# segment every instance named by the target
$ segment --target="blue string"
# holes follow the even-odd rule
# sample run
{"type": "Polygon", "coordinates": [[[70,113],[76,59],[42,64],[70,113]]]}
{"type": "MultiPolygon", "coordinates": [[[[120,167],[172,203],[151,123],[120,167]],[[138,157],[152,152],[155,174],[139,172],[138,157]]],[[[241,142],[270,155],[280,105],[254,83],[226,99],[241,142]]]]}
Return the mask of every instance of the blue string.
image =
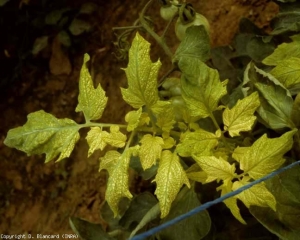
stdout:
{"type": "Polygon", "coordinates": [[[298,164],[300,164],[300,160],[297,161],[289,165],[271,173],[246,185],[232,192],[226,194],[219,198],[212,201],[206,203],[200,206],[195,208],[190,211],[171,220],[158,226],[151,229],[141,234],[135,236],[130,239],[131,240],[142,240],[148,237],[153,235],[158,232],[177,223],[177,222],[181,221],[210,207],[238,194],[250,188],[255,185],[275,176],[276,175],[281,173],[297,165],[298,164]]]}

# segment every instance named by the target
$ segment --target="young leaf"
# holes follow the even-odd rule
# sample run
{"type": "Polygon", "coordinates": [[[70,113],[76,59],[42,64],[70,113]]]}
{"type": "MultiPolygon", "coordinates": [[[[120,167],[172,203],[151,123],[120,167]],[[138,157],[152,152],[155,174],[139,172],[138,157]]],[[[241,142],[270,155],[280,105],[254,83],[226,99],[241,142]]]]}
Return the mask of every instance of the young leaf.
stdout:
{"type": "Polygon", "coordinates": [[[265,134],[257,140],[254,143],[251,147],[238,147],[233,151],[232,157],[236,159],[240,164],[240,168],[252,178],[254,179],[258,179],[266,175],[279,168],[283,164],[285,160],[283,156],[286,152],[290,150],[293,144],[293,136],[297,130],[293,130],[284,134],[280,137],[271,139],[266,136],[265,134]]]}
{"type": "Polygon", "coordinates": [[[91,127],[91,129],[88,133],[86,139],[89,146],[88,155],[89,158],[93,153],[94,151],[98,149],[103,150],[107,144],[107,143],[103,140],[109,136],[109,133],[106,131],[102,131],[101,128],[97,127],[91,127]]]}
{"type": "Polygon", "coordinates": [[[165,132],[169,133],[175,123],[174,116],[174,111],[172,106],[170,102],[166,101],[157,101],[156,104],[153,105],[151,109],[155,115],[157,120],[156,123],[157,126],[161,128],[163,132],[165,132]]]}
{"type": "Polygon", "coordinates": [[[105,108],[107,103],[107,97],[105,97],[105,93],[103,89],[101,88],[100,83],[96,89],[94,89],[93,82],[88,70],[86,63],[89,59],[89,57],[86,53],[84,56],[84,62],[81,70],[79,84],[79,89],[78,104],[75,111],[78,112],[82,111],[84,114],[85,118],[87,122],[91,120],[96,120],[100,119],[105,108]]]}
{"type": "Polygon", "coordinates": [[[212,112],[217,109],[219,100],[226,94],[226,87],[227,81],[221,82],[217,71],[206,66],[206,64],[199,60],[194,58],[182,57],[179,61],[178,65],[183,74],[181,78],[182,95],[190,111],[191,116],[200,117],[204,118],[212,115],[212,112]]]}
{"type": "Polygon", "coordinates": [[[241,131],[247,131],[251,130],[252,126],[253,125],[256,118],[254,115],[255,110],[259,107],[260,103],[259,101],[259,97],[257,92],[254,92],[249,96],[241,100],[238,100],[237,104],[231,109],[230,110],[227,106],[223,113],[223,121],[225,125],[224,129],[228,131],[229,131],[230,136],[234,137],[235,136],[239,136],[241,131]]]}
{"type": "Polygon", "coordinates": [[[135,111],[131,111],[127,113],[125,117],[125,121],[128,123],[127,130],[128,132],[132,131],[139,125],[139,121],[142,113],[142,108],[139,108],[139,109],[135,111]]]}
{"type": "Polygon", "coordinates": [[[274,76],[290,91],[292,95],[298,94],[300,91],[300,58],[291,57],[280,62],[278,64],[270,73],[274,76]]]}
{"type": "Polygon", "coordinates": [[[296,57],[299,58],[300,56],[300,34],[290,37],[293,41],[290,43],[284,43],[278,46],[272,54],[265,58],[262,62],[267,65],[275,66],[279,64],[281,62],[292,57],[296,57]]]}
{"type": "Polygon", "coordinates": [[[172,203],[176,197],[176,196],[183,184],[185,184],[190,187],[189,181],[183,168],[180,163],[180,160],[177,154],[172,152],[168,150],[162,152],[161,159],[159,165],[158,171],[155,179],[157,186],[155,193],[159,201],[160,206],[161,210],[161,219],[168,215],[172,203]]]}
{"type": "Polygon", "coordinates": [[[118,206],[119,202],[122,197],[132,198],[132,195],[129,190],[129,175],[128,170],[130,159],[132,152],[130,147],[121,155],[117,158],[117,154],[114,152],[109,154],[114,154],[114,158],[110,161],[107,156],[103,159],[108,162],[101,164],[105,166],[109,173],[109,176],[105,198],[113,212],[115,217],[118,216],[118,206]]]}
{"type": "MultiPolygon", "coordinates": [[[[232,197],[225,200],[224,199],[224,204],[228,207],[234,217],[243,224],[246,224],[245,220],[241,216],[239,207],[237,205],[237,198],[233,197],[232,197]]],[[[219,187],[216,189],[221,190],[221,196],[222,196],[232,191],[232,187],[233,183],[230,181],[231,182],[224,183],[219,187]]]]}
{"type": "Polygon", "coordinates": [[[160,137],[156,137],[149,134],[145,134],[147,135],[144,135],[140,142],[142,143],[140,149],[139,154],[141,163],[144,170],[145,170],[156,164],[156,160],[161,158],[162,147],[164,143],[163,139],[160,137]]]}
{"type": "Polygon", "coordinates": [[[119,131],[119,127],[117,126],[111,126],[110,129],[110,133],[107,135],[103,136],[104,141],[108,144],[115,147],[120,148],[124,147],[126,142],[127,136],[122,133],[119,131]]]}
{"type": "Polygon", "coordinates": [[[150,107],[155,104],[158,100],[157,80],[157,76],[161,63],[159,60],[155,63],[152,63],[150,57],[149,53],[150,49],[150,45],[138,32],[133,40],[132,45],[129,51],[129,62],[127,67],[125,71],[128,81],[128,89],[121,88],[122,93],[124,100],[134,108],[139,108],[145,105],[148,107],[150,107]]]}
{"type": "Polygon", "coordinates": [[[293,104],[293,100],[288,90],[275,78],[271,75],[256,67],[252,64],[246,69],[244,84],[248,82],[249,85],[254,87],[259,93],[261,106],[259,107],[257,111],[264,122],[262,122],[272,129],[281,129],[287,127],[293,130],[294,125],[291,119],[291,113],[293,104]]]}
{"type": "Polygon", "coordinates": [[[235,166],[234,164],[230,165],[228,162],[221,158],[217,158],[213,156],[202,156],[198,157],[194,156],[193,157],[195,160],[206,173],[207,175],[206,183],[211,182],[215,180],[221,180],[226,181],[226,182],[231,180],[236,176],[235,171],[235,166]]]}
{"type": "Polygon", "coordinates": [[[121,155],[118,151],[112,150],[108,151],[107,151],[104,157],[101,157],[100,160],[99,172],[104,169],[106,169],[108,172],[112,172],[114,167],[117,163],[121,155]]]}
{"type": "Polygon", "coordinates": [[[10,147],[13,147],[17,149],[27,153],[27,155],[39,154],[46,153],[46,158],[45,162],[48,162],[55,158],[59,155],[58,159],[55,161],[59,161],[69,156],[73,150],[76,143],[79,139],[79,135],[78,131],[80,128],[77,123],[72,120],[68,119],[57,119],[52,115],[42,110],[35,112],[28,115],[26,124],[21,127],[19,127],[9,130],[6,138],[4,144],[10,147]]]}
{"type": "Polygon", "coordinates": [[[173,58],[173,62],[178,62],[178,60],[182,57],[188,57],[195,58],[201,61],[205,62],[209,59],[210,55],[210,39],[208,34],[204,27],[205,26],[190,26],[186,31],[186,36],[180,44],[176,51],[174,56],[173,58]]]}
{"type": "MultiPolygon", "coordinates": [[[[244,191],[237,195],[235,196],[239,199],[244,203],[247,208],[250,208],[250,205],[260,206],[263,207],[268,207],[268,206],[275,211],[276,211],[276,200],[266,187],[264,183],[260,183],[244,191]]],[[[248,182],[241,180],[242,181],[237,181],[233,183],[232,190],[234,191],[242,187],[248,183],[248,182]]]]}
{"type": "Polygon", "coordinates": [[[218,137],[214,134],[201,129],[199,129],[194,132],[188,132],[182,135],[181,143],[177,145],[176,150],[180,156],[185,157],[189,157],[193,155],[200,156],[207,156],[211,155],[211,150],[218,145],[218,137]]]}

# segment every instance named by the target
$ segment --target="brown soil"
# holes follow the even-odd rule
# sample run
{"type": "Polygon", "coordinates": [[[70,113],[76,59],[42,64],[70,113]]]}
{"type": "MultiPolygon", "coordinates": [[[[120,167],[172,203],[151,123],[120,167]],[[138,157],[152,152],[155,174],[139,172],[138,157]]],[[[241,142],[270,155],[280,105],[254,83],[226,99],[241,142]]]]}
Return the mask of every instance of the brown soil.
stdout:
{"type": "MultiPolygon", "coordinates": [[[[82,61],[80,55],[72,61],[71,74],[52,75],[46,71],[42,73],[33,68],[23,70],[22,80],[4,91],[1,98],[0,109],[2,116],[0,134],[0,233],[5,234],[41,233],[46,234],[68,233],[72,232],[68,224],[68,216],[77,216],[93,222],[103,223],[99,215],[99,210],[105,196],[106,176],[104,172],[98,172],[98,160],[105,152],[98,152],[87,158],[88,147],[84,137],[86,133],[82,132],[82,136],[70,158],[64,160],[59,163],[52,162],[44,164],[44,156],[27,156],[23,153],[5,146],[3,142],[9,129],[22,125],[26,122],[26,115],[32,112],[43,109],[59,118],[70,118],[78,122],[83,122],[83,116],[74,111],[77,105],[78,85],[78,74],[82,61]]],[[[96,74],[96,82],[100,82],[109,98],[109,102],[101,122],[122,123],[126,112],[130,109],[121,98],[120,87],[126,87],[126,81],[124,71],[120,69],[124,64],[117,61],[111,53],[114,51],[112,43],[113,39],[111,28],[115,26],[126,26],[133,23],[143,5],[143,1],[114,1],[105,8],[105,12],[97,20],[99,33],[94,35],[102,38],[93,40],[96,44],[90,47],[92,52],[97,52],[94,67],[96,74]]],[[[270,19],[279,11],[275,3],[265,0],[227,0],[199,1],[193,0],[194,6],[201,13],[206,16],[211,24],[211,38],[212,46],[217,46],[229,44],[237,30],[239,21],[243,16],[251,19],[260,27],[268,30],[270,19]]],[[[153,46],[154,56],[161,56],[161,51],[157,46],[153,46]]],[[[150,14],[156,15],[158,7],[152,7],[150,14]]],[[[174,38],[170,40],[172,45],[176,45],[174,38]]],[[[131,183],[134,192],[135,183],[131,183]]],[[[79,6],[83,1],[77,0],[79,6]]]]}

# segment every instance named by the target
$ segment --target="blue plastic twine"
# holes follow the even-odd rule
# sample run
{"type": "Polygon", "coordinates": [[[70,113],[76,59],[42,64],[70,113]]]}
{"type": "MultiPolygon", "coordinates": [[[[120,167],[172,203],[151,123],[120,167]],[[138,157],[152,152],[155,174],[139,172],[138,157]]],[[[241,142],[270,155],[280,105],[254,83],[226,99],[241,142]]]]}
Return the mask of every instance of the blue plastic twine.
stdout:
{"type": "Polygon", "coordinates": [[[160,231],[177,223],[178,222],[183,220],[208,208],[213,205],[217,204],[246,190],[257,184],[262,182],[279,174],[287,170],[292,168],[298,164],[300,164],[300,160],[297,161],[289,165],[271,173],[246,185],[236,190],[226,194],[219,198],[212,201],[206,203],[200,206],[195,208],[190,211],[175,218],[169,221],[151,229],[141,234],[135,236],[130,239],[131,240],[142,240],[160,231]]]}

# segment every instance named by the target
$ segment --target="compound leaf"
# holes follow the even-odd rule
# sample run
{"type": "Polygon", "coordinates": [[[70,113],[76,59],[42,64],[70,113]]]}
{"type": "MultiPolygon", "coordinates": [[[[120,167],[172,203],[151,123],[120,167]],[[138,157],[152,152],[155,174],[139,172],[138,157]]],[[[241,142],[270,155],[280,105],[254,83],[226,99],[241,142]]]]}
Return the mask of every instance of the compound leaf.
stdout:
{"type": "Polygon", "coordinates": [[[156,160],[161,158],[162,147],[164,144],[164,140],[160,137],[156,137],[149,134],[145,134],[147,135],[144,135],[140,142],[141,142],[141,145],[139,153],[141,164],[144,170],[145,170],[151,167],[156,164],[156,160]]]}
{"type": "Polygon", "coordinates": [[[199,129],[194,132],[188,132],[184,134],[183,135],[181,139],[181,143],[177,145],[176,150],[180,156],[184,157],[188,157],[193,155],[200,156],[207,156],[211,155],[211,150],[218,145],[218,137],[214,134],[210,132],[208,132],[202,129],[199,129]]]}
{"type": "Polygon", "coordinates": [[[172,203],[176,197],[179,191],[183,184],[185,184],[190,187],[189,181],[183,168],[180,163],[180,160],[177,154],[172,152],[168,150],[164,150],[162,154],[158,169],[157,174],[155,178],[155,181],[157,185],[155,193],[159,201],[160,206],[161,210],[161,219],[168,215],[172,203]]]}
{"type": "Polygon", "coordinates": [[[236,175],[235,172],[235,165],[233,164],[231,165],[226,161],[220,157],[221,158],[217,158],[214,156],[202,156],[198,157],[194,156],[193,157],[195,160],[206,173],[207,175],[206,183],[211,182],[215,180],[222,180],[225,182],[232,180],[236,175]]]}
{"type": "Polygon", "coordinates": [[[257,118],[254,115],[255,110],[259,107],[260,103],[259,101],[259,97],[257,92],[254,92],[249,96],[241,100],[238,100],[237,104],[231,109],[230,110],[227,106],[223,113],[223,121],[225,125],[224,129],[228,131],[229,131],[230,136],[234,137],[235,136],[239,136],[241,131],[247,131],[251,130],[252,126],[257,118]]]}
{"type": "Polygon", "coordinates": [[[127,67],[125,71],[128,81],[128,89],[121,88],[123,99],[134,108],[139,108],[145,105],[148,107],[150,107],[158,101],[157,78],[158,73],[161,63],[159,60],[155,63],[152,63],[150,57],[149,53],[150,49],[150,45],[138,32],[133,40],[132,45],[129,51],[129,62],[127,67]]]}
{"type": "MultiPolygon", "coordinates": [[[[250,208],[251,205],[259,206],[264,207],[268,207],[268,206],[275,211],[276,211],[276,200],[266,187],[264,183],[263,182],[256,185],[255,185],[249,189],[246,190],[235,196],[239,199],[244,203],[247,208],[250,208]]],[[[237,181],[233,183],[232,190],[234,191],[242,187],[248,183],[250,183],[242,180],[241,181],[237,181]]]]}
{"type": "Polygon", "coordinates": [[[258,179],[266,175],[279,168],[283,164],[285,160],[283,156],[286,152],[290,150],[293,144],[293,136],[297,130],[293,130],[288,132],[277,138],[270,139],[265,134],[257,140],[254,143],[251,147],[237,147],[234,151],[232,156],[240,163],[240,168],[252,178],[254,179],[258,179]]]}
{"type": "Polygon", "coordinates": [[[218,103],[222,96],[226,95],[226,87],[227,81],[221,82],[218,74],[217,70],[210,68],[204,63],[198,59],[187,57],[181,57],[178,63],[179,68],[183,73],[181,78],[182,94],[183,98],[185,101],[192,117],[200,117],[204,118],[212,115],[212,112],[218,108],[218,103]]]}
{"type": "Polygon", "coordinates": [[[265,58],[262,62],[267,65],[274,66],[278,65],[281,62],[292,57],[296,57],[299,58],[300,56],[300,36],[299,34],[291,37],[291,38],[293,41],[289,43],[283,43],[278,46],[272,54],[265,58]]]}
{"type": "Polygon", "coordinates": [[[58,159],[55,161],[59,161],[69,156],[73,150],[76,143],[79,139],[79,135],[78,131],[80,127],[77,124],[77,123],[70,119],[57,119],[52,115],[41,110],[36,112],[28,114],[27,121],[22,127],[18,127],[10,130],[9,131],[6,138],[4,142],[7,146],[12,147],[27,153],[29,155],[37,154],[41,154],[45,153],[46,157],[45,162],[48,162],[55,158],[59,155],[58,159]]]}
{"type": "Polygon", "coordinates": [[[86,63],[89,59],[89,57],[86,53],[84,56],[84,62],[81,70],[79,84],[79,89],[78,104],[75,111],[78,112],[82,111],[84,115],[87,122],[91,120],[96,120],[100,119],[106,106],[107,102],[107,97],[105,97],[105,91],[101,88],[100,83],[96,89],[94,88],[92,79],[87,68],[86,63]]]}
{"type": "Polygon", "coordinates": [[[129,166],[130,158],[132,154],[131,147],[122,154],[118,156],[116,151],[110,151],[109,155],[106,154],[104,159],[105,163],[102,163],[102,167],[100,164],[100,169],[104,169],[103,164],[109,173],[109,177],[106,191],[105,198],[114,214],[115,217],[118,216],[118,206],[119,202],[123,197],[132,198],[132,195],[129,190],[129,175],[128,170],[129,166]],[[113,159],[109,159],[110,156],[113,159]]]}
{"type": "Polygon", "coordinates": [[[291,58],[280,61],[278,64],[270,73],[274,76],[290,91],[292,95],[294,95],[300,92],[300,58],[291,57],[291,58]]]}
{"type": "Polygon", "coordinates": [[[103,140],[109,136],[109,133],[106,131],[102,131],[101,128],[97,127],[92,127],[90,131],[88,133],[86,139],[89,146],[88,155],[88,157],[92,155],[94,151],[98,149],[103,150],[107,144],[107,143],[103,140]]]}

